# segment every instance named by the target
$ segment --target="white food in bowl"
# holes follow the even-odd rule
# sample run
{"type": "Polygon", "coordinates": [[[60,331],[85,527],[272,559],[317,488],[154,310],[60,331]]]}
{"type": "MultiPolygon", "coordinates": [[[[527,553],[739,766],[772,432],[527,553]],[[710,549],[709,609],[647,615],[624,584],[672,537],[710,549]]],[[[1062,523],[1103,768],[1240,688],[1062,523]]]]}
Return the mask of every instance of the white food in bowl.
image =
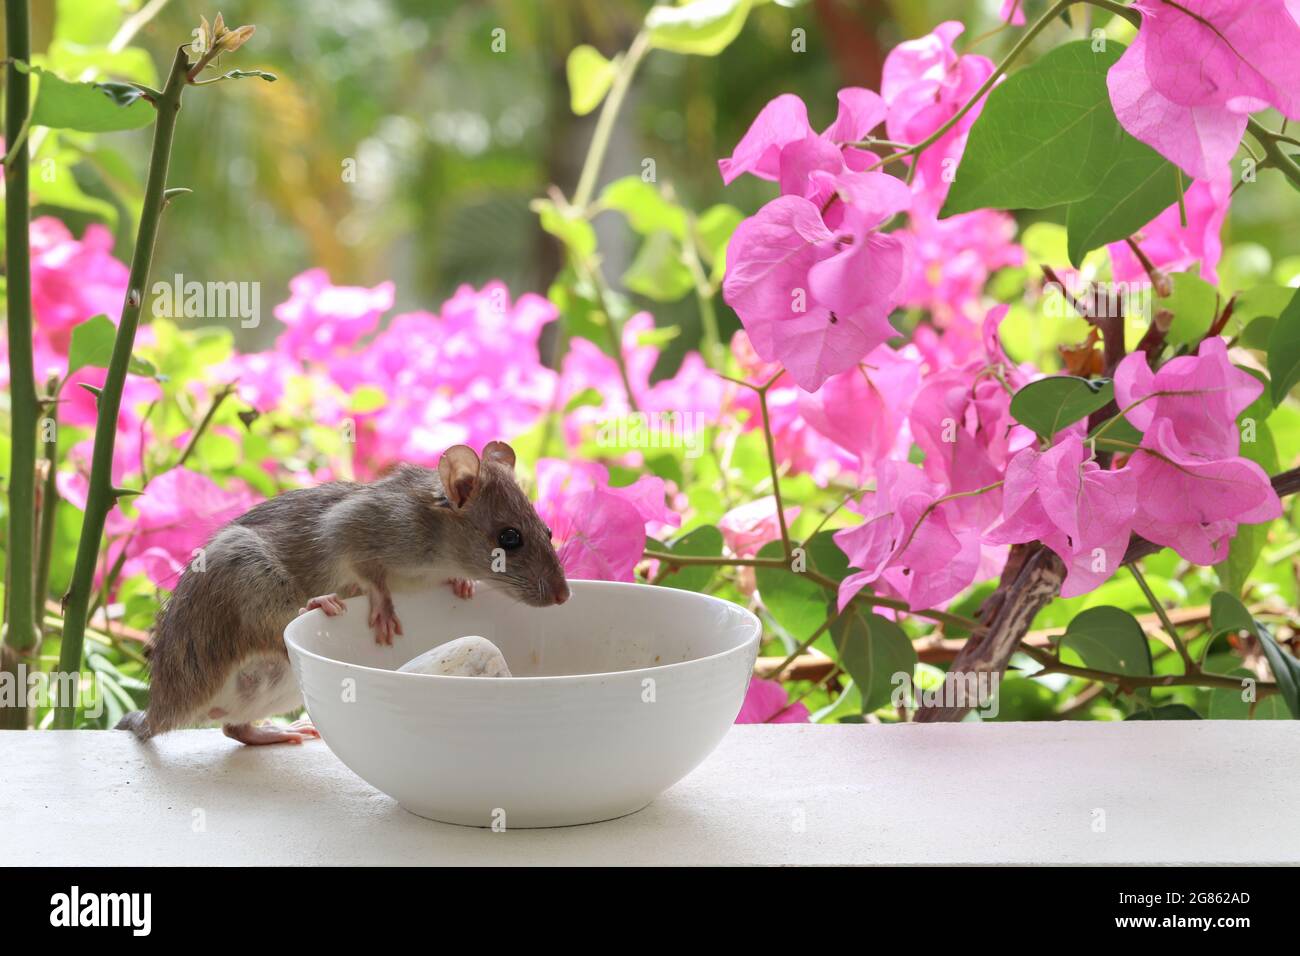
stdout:
{"type": "Polygon", "coordinates": [[[576,580],[567,604],[542,610],[517,603],[501,592],[484,588],[470,601],[459,599],[447,588],[393,595],[405,633],[390,646],[376,644],[366,623],[366,599],[350,600],[348,614],[333,618],[315,610],[294,620],[285,631],[286,646],[310,716],[329,748],[354,772],[416,814],[444,822],[509,828],[570,825],[614,818],[640,809],[696,766],[718,745],[739,712],[755,661],[761,627],[754,615],[727,601],[687,591],[636,584],[576,580]],[[417,656],[466,634],[480,635],[501,650],[513,677],[507,680],[405,673],[396,669],[417,656]]]}
{"type": "Polygon", "coordinates": [[[437,646],[419,655],[398,668],[398,672],[446,676],[487,677],[512,677],[503,653],[493,643],[478,635],[467,635],[437,646]]]}

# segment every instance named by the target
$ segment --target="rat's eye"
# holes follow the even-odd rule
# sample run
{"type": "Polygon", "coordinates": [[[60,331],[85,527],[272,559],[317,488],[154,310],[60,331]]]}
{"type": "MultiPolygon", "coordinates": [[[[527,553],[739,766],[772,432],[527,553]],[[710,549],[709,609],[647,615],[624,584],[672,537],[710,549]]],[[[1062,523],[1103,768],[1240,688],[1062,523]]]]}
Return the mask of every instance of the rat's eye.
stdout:
{"type": "Polygon", "coordinates": [[[498,536],[498,542],[499,546],[508,551],[517,549],[523,545],[523,537],[521,533],[517,528],[509,527],[500,532],[498,536]]]}

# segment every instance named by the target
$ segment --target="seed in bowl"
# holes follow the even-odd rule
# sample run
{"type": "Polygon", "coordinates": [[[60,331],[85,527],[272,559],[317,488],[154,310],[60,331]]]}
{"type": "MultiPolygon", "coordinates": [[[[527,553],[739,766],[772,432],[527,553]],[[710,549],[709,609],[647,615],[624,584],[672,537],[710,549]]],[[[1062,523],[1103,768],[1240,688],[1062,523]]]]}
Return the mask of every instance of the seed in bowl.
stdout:
{"type": "Polygon", "coordinates": [[[504,655],[492,642],[481,636],[471,635],[462,637],[438,646],[414,658],[398,668],[398,672],[450,676],[485,677],[511,677],[504,655]]]}

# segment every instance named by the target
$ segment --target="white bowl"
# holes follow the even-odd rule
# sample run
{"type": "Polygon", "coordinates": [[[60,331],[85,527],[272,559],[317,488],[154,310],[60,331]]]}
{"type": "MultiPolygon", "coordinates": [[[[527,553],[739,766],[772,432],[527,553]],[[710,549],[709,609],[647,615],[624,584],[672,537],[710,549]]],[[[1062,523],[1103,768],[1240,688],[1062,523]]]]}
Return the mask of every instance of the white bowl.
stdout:
{"type": "Polygon", "coordinates": [[[444,822],[509,828],[571,825],[609,819],[639,810],[695,767],[718,745],[740,710],[756,657],[761,626],[753,614],[729,602],[694,592],[636,584],[573,580],[571,599],[562,606],[540,609],[519,604],[493,590],[462,601],[447,588],[393,595],[405,633],[390,646],[377,645],[367,625],[367,599],[351,600],[347,614],[331,618],[318,609],[296,618],[285,631],[285,643],[310,716],[326,744],[355,773],[417,815],[444,822]],[[452,677],[396,672],[396,668],[434,646],[471,633],[488,638],[503,651],[513,678],[452,677]]]}

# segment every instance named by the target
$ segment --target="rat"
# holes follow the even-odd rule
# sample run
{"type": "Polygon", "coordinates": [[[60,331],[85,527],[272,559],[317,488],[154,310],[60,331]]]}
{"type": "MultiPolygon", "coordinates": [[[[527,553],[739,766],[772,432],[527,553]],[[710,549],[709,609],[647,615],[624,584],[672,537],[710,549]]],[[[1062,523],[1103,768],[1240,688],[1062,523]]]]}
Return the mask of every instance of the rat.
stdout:
{"type": "Polygon", "coordinates": [[[515,453],[505,442],[492,441],[484,449],[482,460],[468,445],[453,446],[441,456],[436,471],[405,463],[371,484],[339,481],[284,493],[263,502],[221,528],[183,572],[172,595],[160,611],[147,653],[152,677],[149,708],[127,714],[117,725],[144,740],[172,729],[210,720],[222,720],[224,734],[247,745],[294,743],[319,735],[306,720],[284,727],[253,722],[303,706],[282,637],[291,619],[316,607],[331,617],[347,612],[342,596],[369,596],[369,624],[378,643],[389,644],[403,631],[390,594],[393,587],[451,586],[459,598],[472,598],[475,579],[492,580],[521,603],[541,608],[566,602],[570,592],[549,531],[514,478],[515,453]]]}

